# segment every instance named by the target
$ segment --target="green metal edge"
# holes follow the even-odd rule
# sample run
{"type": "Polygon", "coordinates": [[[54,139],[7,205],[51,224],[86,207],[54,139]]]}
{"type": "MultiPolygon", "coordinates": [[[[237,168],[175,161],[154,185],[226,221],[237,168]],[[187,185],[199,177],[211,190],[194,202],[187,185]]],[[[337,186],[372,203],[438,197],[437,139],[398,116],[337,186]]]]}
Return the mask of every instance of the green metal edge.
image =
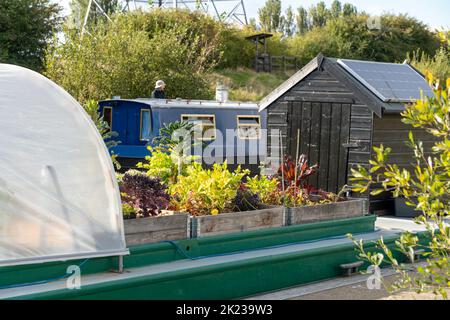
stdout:
{"type": "MultiPolygon", "coordinates": [[[[376,219],[375,215],[362,217],[310,224],[292,226],[240,233],[205,238],[176,241],[176,245],[181,248],[192,257],[196,257],[250,250],[291,243],[321,239],[344,235],[348,233],[359,234],[373,231],[376,219]]],[[[0,268],[0,287],[5,286],[35,282],[58,277],[65,274],[68,266],[82,264],[83,260],[68,261],[0,268]]],[[[171,243],[158,243],[133,247],[130,248],[130,255],[124,258],[124,268],[135,268],[185,259],[171,243]]],[[[118,258],[100,258],[90,260],[84,263],[81,269],[83,275],[105,272],[115,269],[118,265],[118,258]]]]}
{"type": "MultiPolygon", "coordinates": [[[[44,300],[65,299],[114,300],[119,299],[146,300],[175,300],[179,299],[190,300],[199,300],[234,299],[308,283],[336,277],[341,274],[340,265],[345,263],[354,262],[357,256],[353,243],[348,243],[340,245],[314,249],[306,251],[263,257],[211,266],[190,269],[139,277],[83,287],[81,290],[60,290],[24,296],[19,299],[33,299],[44,300]]],[[[387,246],[393,248],[398,237],[391,237],[384,239],[387,246]]],[[[407,258],[396,252],[395,256],[400,261],[405,261],[407,258]]],[[[369,250],[374,251],[374,244],[369,244],[365,247],[369,250]]]]}

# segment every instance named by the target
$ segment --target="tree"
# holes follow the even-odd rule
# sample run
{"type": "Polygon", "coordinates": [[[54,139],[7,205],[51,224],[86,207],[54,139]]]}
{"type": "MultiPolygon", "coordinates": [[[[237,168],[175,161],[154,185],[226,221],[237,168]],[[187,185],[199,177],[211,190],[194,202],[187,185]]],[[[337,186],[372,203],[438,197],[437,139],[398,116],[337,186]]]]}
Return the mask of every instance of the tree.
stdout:
{"type": "Polygon", "coordinates": [[[342,16],[336,19],[330,19],[325,26],[313,28],[303,35],[289,39],[288,43],[291,50],[290,54],[298,57],[304,64],[321,52],[326,55],[342,58],[387,62],[403,62],[409,52],[414,52],[419,49],[429,56],[433,56],[439,47],[439,42],[435,34],[429,30],[426,25],[414,18],[404,15],[396,15],[386,14],[381,17],[381,30],[370,30],[367,26],[368,14],[362,13],[349,16],[342,16]]]}
{"type": "Polygon", "coordinates": [[[324,27],[329,17],[330,12],[329,11],[326,6],[325,2],[321,1],[316,5],[311,7],[309,11],[309,16],[311,17],[312,23],[312,27],[324,27]]]}
{"type": "Polygon", "coordinates": [[[47,45],[52,38],[53,33],[58,29],[61,20],[59,16],[61,8],[56,4],[49,0],[2,0],[0,3],[0,62],[20,65],[38,71],[42,71],[43,59],[47,45]]]}
{"type": "Polygon", "coordinates": [[[353,5],[348,3],[345,3],[343,7],[343,8],[342,12],[343,16],[350,17],[348,16],[356,15],[358,12],[357,8],[353,5]]]}
{"type": "MultiPolygon", "coordinates": [[[[394,254],[393,250],[387,247],[382,238],[375,243],[378,252],[366,251],[363,241],[354,241],[360,252],[360,257],[378,268],[382,263],[386,263],[394,268],[401,277],[399,281],[394,285],[394,289],[403,288],[413,289],[420,293],[425,292],[431,292],[442,295],[446,299],[450,285],[450,264],[449,260],[450,244],[450,226],[445,222],[445,218],[450,214],[450,105],[448,97],[450,85],[450,78],[446,82],[447,90],[442,86],[436,90],[434,98],[424,97],[408,107],[403,114],[403,122],[415,128],[423,128],[436,139],[431,156],[426,155],[422,142],[416,140],[411,131],[408,144],[414,154],[414,171],[410,171],[389,163],[390,148],[379,147],[375,149],[376,156],[371,162],[370,170],[360,167],[356,170],[352,170],[356,191],[366,193],[371,186],[375,188],[371,193],[375,195],[388,191],[396,197],[403,197],[407,200],[407,204],[417,210],[422,212],[422,216],[416,219],[416,223],[424,226],[426,230],[424,240],[420,241],[419,236],[406,232],[396,241],[396,249],[408,257],[410,261],[414,262],[414,254],[419,250],[424,250],[424,255],[427,259],[425,265],[416,267],[417,274],[412,275],[408,272],[408,268],[401,264],[394,254]]],[[[433,85],[433,78],[430,74],[428,78],[433,85]]]]}
{"type": "MultiPolygon", "coordinates": [[[[94,25],[99,21],[104,21],[107,19],[104,14],[111,15],[119,11],[119,0],[96,0],[101,9],[94,3],[91,4],[91,8],[88,17],[88,26],[94,25]]],[[[71,0],[70,5],[71,10],[71,14],[69,18],[69,22],[73,28],[81,29],[83,25],[87,11],[88,5],[90,0],[71,0]]]]}
{"type": "Polygon", "coordinates": [[[295,25],[294,21],[295,17],[293,10],[291,6],[289,6],[286,11],[285,15],[282,18],[283,24],[282,29],[284,29],[279,31],[281,31],[286,35],[284,36],[291,37],[295,32],[295,25]]]}
{"type": "Polygon", "coordinates": [[[308,14],[307,10],[303,7],[302,6],[297,9],[297,11],[298,13],[296,17],[297,30],[297,34],[302,35],[309,31],[309,27],[308,14]]]}
{"type": "Polygon", "coordinates": [[[64,42],[55,44],[49,48],[46,58],[46,75],[64,88],[82,103],[91,99],[96,101],[118,95],[124,98],[133,98],[149,96],[155,81],[162,78],[168,83],[167,92],[169,97],[181,97],[191,99],[211,99],[213,95],[204,75],[214,68],[221,56],[220,38],[221,30],[213,19],[203,14],[180,11],[155,10],[147,13],[139,11],[112,16],[112,23],[100,22],[90,34],[80,38],[79,31],[64,28],[64,42]]]}
{"type": "Polygon", "coordinates": [[[335,19],[340,17],[342,13],[342,5],[340,1],[338,0],[334,0],[331,6],[330,15],[331,17],[335,19]]]}
{"type": "Polygon", "coordinates": [[[427,55],[434,55],[439,46],[439,41],[434,33],[430,31],[427,25],[417,19],[404,14],[395,15],[393,14],[385,14],[381,16],[381,30],[370,31],[370,41],[367,48],[366,53],[372,60],[393,62],[398,61],[403,61],[407,53],[415,51],[419,49],[423,50],[427,55]]]}
{"type": "Polygon", "coordinates": [[[262,29],[268,32],[274,32],[280,29],[282,19],[281,14],[281,0],[267,0],[264,6],[258,10],[259,19],[262,29]]]}
{"type": "Polygon", "coordinates": [[[258,30],[258,26],[256,18],[250,18],[249,21],[249,26],[254,30],[258,30]]]}

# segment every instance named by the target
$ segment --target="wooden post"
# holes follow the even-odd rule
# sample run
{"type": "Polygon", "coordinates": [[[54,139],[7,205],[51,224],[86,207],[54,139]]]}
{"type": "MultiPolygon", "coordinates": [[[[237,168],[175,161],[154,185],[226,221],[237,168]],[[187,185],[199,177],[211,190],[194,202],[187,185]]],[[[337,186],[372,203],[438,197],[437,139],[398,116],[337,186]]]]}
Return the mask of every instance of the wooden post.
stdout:
{"type": "Polygon", "coordinates": [[[259,72],[259,65],[258,61],[259,57],[259,39],[257,38],[255,42],[256,44],[256,49],[255,64],[255,68],[256,72],[259,72]]]}
{"type": "Polygon", "coordinates": [[[280,146],[281,152],[280,150],[281,158],[281,162],[282,180],[282,189],[284,193],[285,191],[285,186],[284,163],[284,155],[283,142],[282,133],[280,130],[280,146]]]}
{"type": "Polygon", "coordinates": [[[297,182],[298,174],[298,167],[299,157],[300,139],[300,129],[298,129],[297,132],[297,139],[296,154],[295,175],[295,182],[297,182]]]}
{"type": "Polygon", "coordinates": [[[272,67],[272,62],[271,55],[266,56],[268,57],[267,59],[268,65],[268,69],[269,73],[272,73],[273,68],[272,70],[273,65],[272,67]]]}

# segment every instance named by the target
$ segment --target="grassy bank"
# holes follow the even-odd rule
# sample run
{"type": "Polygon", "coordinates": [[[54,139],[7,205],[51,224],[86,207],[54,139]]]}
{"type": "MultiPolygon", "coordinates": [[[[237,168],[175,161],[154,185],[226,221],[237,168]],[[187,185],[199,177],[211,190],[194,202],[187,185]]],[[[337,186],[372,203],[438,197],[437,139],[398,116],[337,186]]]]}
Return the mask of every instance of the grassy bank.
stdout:
{"type": "Polygon", "coordinates": [[[230,100],[237,101],[247,101],[258,102],[291,76],[293,72],[288,74],[280,73],[258,73],[250,69],[242,68],[238,69],[226,69],[218,71],[211,75],[209,80],[214,89],[218,82],[227,85],[230,89],[230,100]]]}

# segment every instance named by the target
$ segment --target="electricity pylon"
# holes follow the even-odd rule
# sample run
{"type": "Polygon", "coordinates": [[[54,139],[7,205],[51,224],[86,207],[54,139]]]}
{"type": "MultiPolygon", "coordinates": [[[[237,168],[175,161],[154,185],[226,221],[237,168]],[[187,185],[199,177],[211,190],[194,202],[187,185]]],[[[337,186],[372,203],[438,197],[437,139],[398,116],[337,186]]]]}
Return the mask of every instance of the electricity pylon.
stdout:
{"type": "MultiPolygon", "coordinates": [[[[244,2],[244,0],[149,0],[120,0],[121,12],[130,11],[140,9],[163,8],[182,9],[186,9],[194,11],[200,11],[213,16],[220,21],[228,23],[235,23],[243,25],[247,25],[248,23],[247,14],[244,2]]],[[[98,0],[89,0],[87,8],[84,17],[82,27],[82,35],[86,32],[86,28],[91,11],[95,6],[110,22],[111,19],[102,7],[98,0]]]]}
{"type": "Polygon", "coordinates": [[[248,24],[247,14],[245,6],[244,0],[149,0],[126,0],[125,8],[128,10],[138,9],[136,8],[154,7],[180,9],[197,10],[213,16],[220,21],[227,22],[236,23],[244,25],[248,24]]]}

